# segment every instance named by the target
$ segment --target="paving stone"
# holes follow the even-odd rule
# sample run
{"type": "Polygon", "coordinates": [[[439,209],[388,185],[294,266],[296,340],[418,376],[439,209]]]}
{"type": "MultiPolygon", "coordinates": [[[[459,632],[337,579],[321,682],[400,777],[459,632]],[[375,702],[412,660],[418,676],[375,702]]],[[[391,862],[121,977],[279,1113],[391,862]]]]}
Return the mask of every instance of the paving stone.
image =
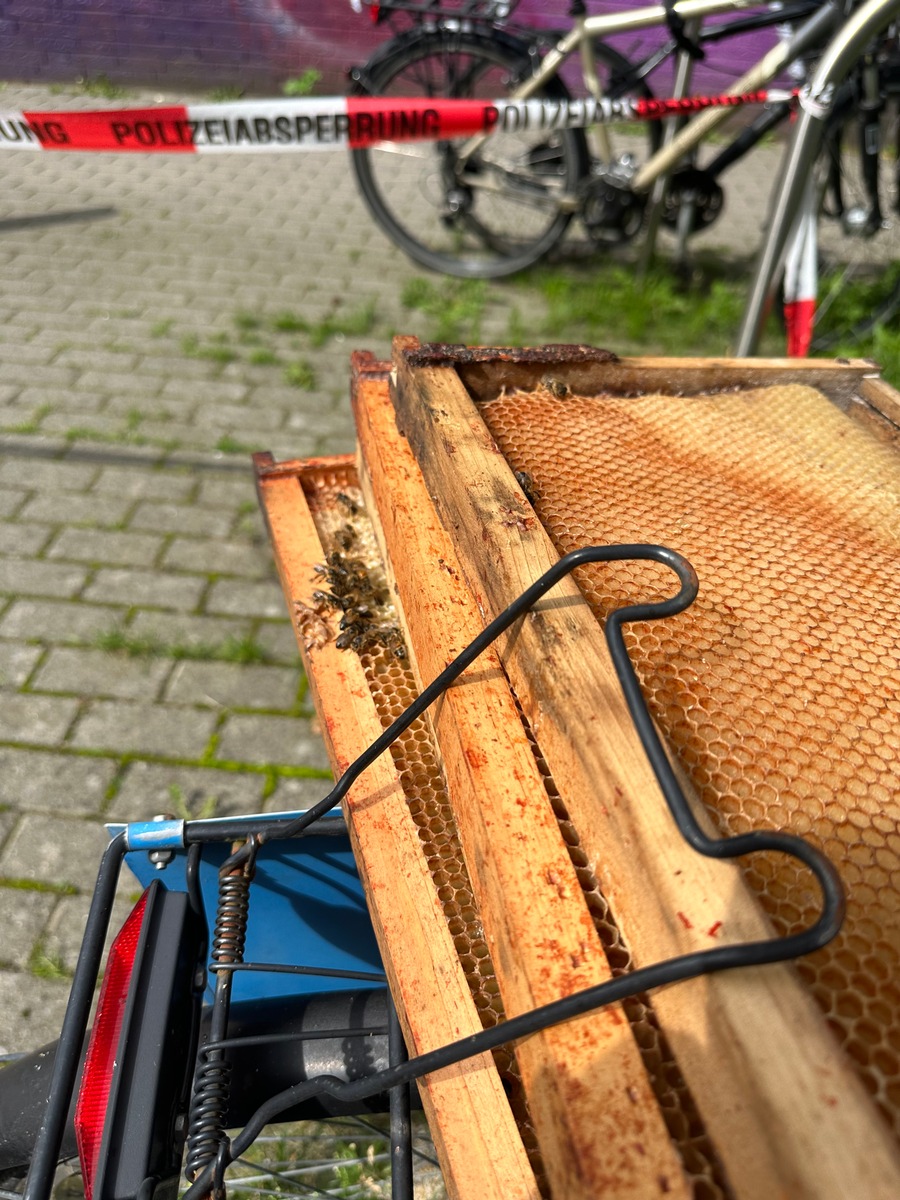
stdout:
{"type": "Polygon", "coordinates": [[[231,525],[231,515],[227,512],[194,506],[147,502],[140,502],[129,524],[132,529],[216,537],[222,537],[228,533],[231,525]]]}
{"type": "Polygon", "coordinates": [[[328,769],[328,760],[321,738],[312,732],[309,720],[302,718],[235,714],[229,716],[221,732],[216,755],[216,760],[271,765],[293,765],[328,769]]]}
{"type": "Polygon", "coordinates": [[[117,769],[117,763],[112,759],[64,753],[8,748],[0,748],[0,803],[12,805],[15,810],[49,812],[71,815],[90,815],[99,812],[117,769]]]}
{"type": "Polygon", "coordinates": [[[170,418],[162,420],[150,419],[141,423],[141,435],[147,440],[147,444],[163,448],[169,453],[187,448],[193,452],[214,453],[218,442],[222,436],[220,431],[207,431],[187,422],[190,414],[186,412],[181,420],[170,418]]]}
{"type": "Polygon", "coordinates": [[[13,595],[47,596],[57,598],[71,598],[82,589],[88,573],[85,568],[19,557],[0,556],[0,591],[13,595]]]}
{"type": "Polygon", "coordinates": [[[228,579],[218,581],[212,585],[206,599],[205,606],[207,612],[229,615],[263,616],[271,618],[284,617],[286,612],[283,592],[275,581],[255,583],[228,579]]]}
{"type": "Polygon", "coordinates": [[[109,820],[127,821],[147,820],[164,813],[182,817],[187,813],[193,816],[222,816],[261,811],[264,780],[263,774],[202,768],[195,768],[137,761],[128,766],[119,790],[109,806],[109,820]]]}
{"type": "Polygon", "coordinates": [[[196,609],[207,586],[207,580],[201,576],[121,568],[99,569],[92,581],[83,593],[85,599],[193,612],[196,609]]]}
{"type": "MultiPolygon", "coordinates": [[[[43,934],[40,948],[50,961],[59,965],[68,972],[74,971],[81,947],[91,899],[89,895],[60,897],[43,934]]],[[[135,901],[126,894],[120,894],[113,902],[108,932],[105,940],[108,947],[134,907],[135,901]]],[[[123,871],[121,875],[129,881],[121,891],[128,889],[132,894],[142,891],[136,881],[129,873],[123,871]]]]}
{"type": "Polygon", "coordinates": [[[252,578],[273,576],[272,554],[267,547],[260,547],[242,542],[205,539],[174,538],[167,547],[161,559],[161,566],[188,571],[252,578]]]}
{"type": "Polygon", "coordinates": [[[182,408],[175,403],[163,402],[159,396],[153,397],[152,403],[141,403],[132,395],[115,395],[102,397],[102,412],[107,416],[128,417],[133,421],[140,417],[139,432],[143,433],[145,423],[150,421],[157,422],[165,419],[178,420],[182,413],[182,408]]]}
{"type": "Polygon", "coordinates": [[[90,440],[105,445],[129,444],[140,437],[125,416],[109,416],[102,412],[91,412],[84,414],[79,412],[57,411],[47,415],[41,422],[41,432],[58,435],[80,443],[90,440]]]}
{"type": "MultiPolygon", "coordinates": [[[[255,422],[247,425],[232,424],[225,430],[217,434],[211,434],[215,439],[212,443],[212,448],[223,451],[233,460],[243,463],[251,462],[253,454],[268,451],[278,436],[277,431],[259,427],[255,422]]],[[[197,428],[206,429],[205,425],[197,428]]]]}
{"type": "Polygon", "coordinates": [[[108,841],[103,825],[99,821],[39,813],[26,813],[19,822],[0,855],[0,876],[43,884],[64,885],[92,891],[101,857],[108,841]]]}
{"type": "Polygon", "coordinates": [[[90,488],[99,471],[97,464],[67,463],[56,460],[46,461],[34,457],[7,457],[0,464],[0,484],[13,484],[32,488],[39,492],[84,492],[90,488]]]}
{"type": "MultiPolygon", "coordinates": [[[[165,348],[157,342],[134,340],[133,344],[136,351],[142,355],[135,370],[149,372],[155,374],[163,374],[171,368],[174,351],[171,346],[165,348]]],[[[220,369],[218,364],[207,360],[186,358],[179,354],[178,359],[178,374],[180,379],[197,379],[208,380],[216,378],[220,369]]]]}
{"type": "Polygon", "coordinates": [[[77,366],[63,354],[59,354],[52,346],[40,343],[28,342],[30,343],[7,343],[4,347],[3,357],[4,363],[47,364],[53,361],[60,366],[77,366]]]}
{"type": "Polygon", "coordinates": [[[18,514],[20,520],[42,522],[46,524],[69,525],[82,525],[92,527],[105,527],[121,525],[134,503],[128,498],[93,495],[73,495],[53,492],[35,495],[26,503],[18,514]]]}
{"type": "MultiPolygon", "coordinates": [[[[73,347],[63,348],[54,354],[53,360],[56,365],[76,368],[80,370],[109,373],[114,376],[122,372],[133,372],[139,357],[134,353],[120,353],[93,347],[73,347]]],[[[35,346],[35,351],[41,348],[39,342],[35,346]]]]}
{"type": "Polygon", "coordinates": [[[31,524],[5,523],[0,526],[0,554],[17,555],[35,555],[41,552],[51,536],[50,528],[31,524]]]}
{"type": "Polygon", "coordinates": [[[14,1053],[30,1051],[57,1039],[61,1028],[69,991],[68,980],[54,981],[41,979],[12,970],[0,970],[0,1053],[14,1053]]]}
{"type": "Polygon", "coordinates": [[[289,777],[281,777],[278,782],[274,791],[265,801],[265,812],[290,812],[307,810],[323,799],[333,785],[331,778],[289,777]]]}
{"type": "Polygon", "coordinates": [[[4,846],[8,840],[19,820],[20,814],[12,810],[4,810],[0,809],[0,847],[4,846]]]}
{"type": "Polygon", "coordinates": [[[54,411],[73,411],[83,414],[97,412],[102,402],[102,398],[88,395],[84,393],[73,393],[68,389],[41,387],[23,388],[16,399],[16,404],[22,411],[33,411],[48,407],[54,411]]]}
{"type": "Polygon", "coordinates": [[[245,472],[235,473],[225,478],[211,474],[205,477],[200,478],[196,498],[198,503],[205,506],[216,507],[228,506],[237,509],[244,505],[252,505],[254,510],[258,509],[252,472],[248,467],[245,472]]]}
{"type": "Polygon", "coordinates": [[[9,363],[4,366],[4,381],[8,384],[72,387],[78,373],[72,369],[51,365],[9,363]]]}
{"type": "Polygon", "coordinates": [[[98,635],[120,627],[124,623],[125,609],[105,605],[46,600],[16,600],[0,619],[0,638],[20,638],[62,644],[90,642],[98,635]]]}
{"type": "Polygon", "coordinates": [[[47,745],[61,743],[78,710],[78,703],[75,699],[19,694],[5,694],[0,709],[0,741],[30,744],[47,745]]]}
{"type": "Polygon", "coordinates": [[[171,758],[198,758],[204,751],[215,726],[216,715],[196,709],[171,708],[146,704],[133,704],[100,700],[90,704],[79,720],[69,741],[70,746],[113,752],[145,754],[171,758]]]}
{"type": "Polygon", "coordinates": [[[162,398],[173,398],[195,404],[207,401],[214,403],[235,403],[246,399],[249,390],[246,384],[235,382],[227,382],[220,379],[212,380],[182,380],[178,378],[169,378],[162,388],[162,398]]]}
{"type": "MultiPolygon", "coordinates": [[[[60,531],[46,551],[46,558],[70,560],[94,564],[148,566],[154,563],[166,541],[163,536],[145,533],[74,528],[65,528],[60,531]]],[[[40,526],[13,526],[3,528],[20,528],[40,532],[40,526]]]]}
{"type": "MultiPolygon", "coordinates": [[[[168,646],[181,646],[204,647],[214,650],[223,646],[231,639],[249,637],[252,632],[252,623],[234,619],[150,610],[142,610],[136,613],[127,630],[128,634],[135,637],[156,639],[168,646]]],[[[0,635],[3,631],[3,621],[0,619],[0,635]]]]}
{"type": "Polygon", "coordinates": [[[282,621],[269,621],[261,623],[257,628],[254,636],[256,641],[274,661],[283,664],[292,664],[298,662],[300,654],[297,642],[292,625],[286,619],[282,621]]]}
{"type": "Polygon", "coordinates": [[[284,667],[247,664],[217,663],[182,661],[176,665],[166,685],[165,696],[166,701],[196,704],[203,706],[249,709],[290,710],[295,706],[301,676],[299,671],[284,667]]]}
{"type": "Polygon", "coordinates": [[[186,471],[157,470],[143,471],[125,467],[105,467],[100,472],[93,486],[93,491],[129,496],[134,499],[150,499],[170,502],[188,500],[197,486],[196,478],[186,471]]]}
{"type": "Polygon", "coordinates": [[[0,927],[4,931],[0,944],[0,960],[6,966],[26,967],[36,943],[43,932],[57,900],[55,895],[3,886],[0,882],[0,927]]]}
{"type": "MultiPolygon", "coordinates": [[[[145,372],[126,373],[122,371],[115,373],[96,370],[86,370],[78,375],[76,386],[79,391],[95,391],[105,394],[113,394],[117,393],[149,398],[157,396],[166,381],[164,375],[155,376],[145,372]]],[[[54,368],[43,368],[44,372],[54,368]]]]}
{"type": "Polygon", "coordinates": [[[8,518],[17,513],[28,499],[28,493],[24,488],[0,487],[0,518],[8,518]]]}
{"type": "Polygon", "coordinates": [[[20,643],[0,641],[0,689],[18,688],[27,680],[44,651],[40,646],[25,645],[20,643]]]}
{"type": "Polygon", "coordinates": [[[54,648],[31,680],[30,689],[37,692],[55,692],[87,697],[110,697],[151,700],[157,698],[173,666],[170,660],[131,657],[121,653],[113,653],[90,649],[54,648]]]}
{"type": "Polygon", "coordinates": [[[270,402],[265,409],[255,406],[242,406],[223,404],[200,404],[195,411],[195,421],[210,429],[246,429],[256,431],[262,431],[280,428],[284,422],[284,413],[279,409],[273,407],[270,402]]]}

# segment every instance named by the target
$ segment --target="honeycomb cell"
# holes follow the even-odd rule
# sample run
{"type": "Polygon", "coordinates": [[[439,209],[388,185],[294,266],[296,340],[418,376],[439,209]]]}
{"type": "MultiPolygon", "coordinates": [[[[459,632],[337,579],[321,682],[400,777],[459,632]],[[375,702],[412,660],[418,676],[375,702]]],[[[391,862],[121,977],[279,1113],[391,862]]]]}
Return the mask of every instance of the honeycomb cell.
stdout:
{"type": "MultiPolygon", "coordinates": [[[[700,595],[690,610],[664,622],[641,622],[627,630],[627,643],[649,707],[723,836],[753,828],[782,828],[808,838],[833,859],[848,887],[848,914],[840,937],[798,968],[896,1135],[900,1137],[900,991],[900,732],[900,572],[900,477],[896,455],[807,387],[791,386],[697,397],[577,395],[509,391],[479,408],[492,436],[512,468],[532,477],[535,509],[560,554],[590,544],[643,541],[669,545],[689,558],[701,577],[700,595]]],[[[753,856],[743,870],[779,934],[816,917],[817,892],[784,859],[753,856]]],[[[582,568],[577,581],[599,621],[624,603],[662,598],[669,586],[654,563],[622,562],[582,568]]]]}

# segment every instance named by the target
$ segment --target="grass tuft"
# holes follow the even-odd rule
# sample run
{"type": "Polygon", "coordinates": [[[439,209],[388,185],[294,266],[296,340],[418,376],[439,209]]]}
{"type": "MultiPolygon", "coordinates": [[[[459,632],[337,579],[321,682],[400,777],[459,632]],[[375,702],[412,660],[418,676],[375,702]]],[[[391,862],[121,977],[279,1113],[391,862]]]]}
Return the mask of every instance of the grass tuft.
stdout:
{"type": "Polygon", "coordinates": [[[181,344],[182,352],[188,357],[208,360],[224,364],[235,361],[238,357],[237,352],[224,341],[224,335],[217,335],[211,343],[203,344],[195,333],[183,336],[181,344]]]}
{"type": "Polygon", "coordinates": [[[0,877],[0,888],[10,889],[62,896],[72,896],[80,894],[78,888],[68,883],[50,883],[43,881],[10,877],[0,877]]]}
{"type": "Polygon", "coordinates": [[[401,292],[401,302],[405,308],[422,313],[430,322],[426,335],[427,340],[438,342],[479,343],[481,339],[481,324],[490,293],[488,285],[484,280],[448,279],[436,284],[428,279],[417,277],[409,280],[401,292]]]}
{"type": "Polygon", "coordinates": [[[284,311],[275,315],[271,320],[272,327],[275,331],[292,333],[297,332],[307,332],[309,329],[309,324],[305,319],[290,311],[284,311]]]}
{"type": "Polygon", "coordinates": [[[85,95],[107,99],[121,99],[127,95],[126,89],[120,85],[112,82],[107,75],[102,73],[95,76],[87,77],[80,77],[77,81],[78,89],[85,95]]]}
{"type": "Polygon", "coordinates": [[[298,76],[287,79],[282,86],[282,93],[286,96],[293,97],[311,95],[321,78],[321,72],[314,68],[307,68],[298,76]]]}
{"type": "Polygon", "coordinates": [[[291,386],[306,391],[313,391],[317,383],[317,378],[312,364],[306,359],[299,359],[286,365],[283,373],[285,382],[291,386]]]}
{"type": "Polygon", "coordinates": [[[156,637],[134,635],[117,628],[100,633],[93,644],[101,650],[136,658],[169,658],[175,660],[222,662],[240,664],[266,664],[274,660],[268,650],[252,636],[230,636],[220,643],[167,643],[156,637]]]}
{"type": "Polygon", "coordinates": [[[33,947],[28,959],[28,971],[36,978],[54,981],[69,981],[72,977],[72,972],[67,968],[59,955],[51,954],[47,951],[43,939],[39,939],[33,947]]]}

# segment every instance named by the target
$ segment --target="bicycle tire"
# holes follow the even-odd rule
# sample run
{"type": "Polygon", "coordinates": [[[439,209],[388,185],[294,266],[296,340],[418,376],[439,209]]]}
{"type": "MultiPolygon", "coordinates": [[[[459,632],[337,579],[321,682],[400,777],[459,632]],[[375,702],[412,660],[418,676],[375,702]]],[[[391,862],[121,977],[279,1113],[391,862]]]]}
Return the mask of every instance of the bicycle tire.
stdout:
{"type": "MultiPolygon", "coordinates": [[[[494,278],[513,274],[537,262],[564,236],[574,214],[574,204],[560,208],[560,196],[574,197],[579,183],[587,177],[590,162],[584,130],[572,129],[550,135],[501,133],[492,135],[473,159],[464,182],[455,177],[453,158],[458,142],[425,143],[404,147],[376,147],[352,152],[352,165],[361,194],[378,226],[415,261],[430,270],[465,278],[494,278]],[[479,178],[495,184],[494,190],[477,186],[479,178]]],[[[527,44],[495,31],[461,31],[444,28],[417,32],[387,45],[360,74],[365,94],[406,96],[504,98],[531,69],[527,44]]],[[[630,67],[626,59],[602,44],[597,47],[598,66],[614,81],[624,77],[630,67]]],[[[541,96],[564,99],[570,94],[562,81],[556,78],[543,89],[541,96]]]]}

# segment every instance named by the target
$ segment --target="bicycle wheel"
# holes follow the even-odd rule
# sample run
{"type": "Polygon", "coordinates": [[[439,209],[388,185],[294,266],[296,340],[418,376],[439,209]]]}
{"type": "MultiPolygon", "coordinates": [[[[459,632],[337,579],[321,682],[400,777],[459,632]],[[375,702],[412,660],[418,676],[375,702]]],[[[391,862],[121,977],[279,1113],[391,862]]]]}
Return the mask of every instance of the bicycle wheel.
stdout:
{"type": "MultiPolygon", "coordinates": [[[[537,261],[563,236],[576,210],[576,187],[587,172],[588,157],[584,132],[576,128],[548,135],[507,133],[492,134],[463,167],[457,156],[466,139],[434,143],[386,144],[352,153],[352,164],[361,193],[377,223],[411,258],[429,269],[460,277],[487,278],[509,275],[537,261]]],[[[437,30],[403,39],[365,73],[368,94],[409,97],[494,99],[506,97],[531,68],[525,47],[500,35],[437,30]]],[[[568,94],[561,82],[556,81],[542,94],[562,98],[568,94]]]]}
{"type": "MultiPolygon", "coordinates": [[[[891,187],[894,171],[885,169],[890,159],[881,154],[880,170],[866,169],[861,144],[864,126],[856,89],[849,84],[828,127],[816,169],[821,195],[818,230],[819,292],[811,350],[858,355],[876,354],[877,330],[896,326],[900,309],[900,228],[896,219],[898,199],[891,187]]],[[[886,82],[885,108],[880,117],[880,143],[889,148],[891,167],[900,129],[897,98],[900,75],[886,82]]]]}

